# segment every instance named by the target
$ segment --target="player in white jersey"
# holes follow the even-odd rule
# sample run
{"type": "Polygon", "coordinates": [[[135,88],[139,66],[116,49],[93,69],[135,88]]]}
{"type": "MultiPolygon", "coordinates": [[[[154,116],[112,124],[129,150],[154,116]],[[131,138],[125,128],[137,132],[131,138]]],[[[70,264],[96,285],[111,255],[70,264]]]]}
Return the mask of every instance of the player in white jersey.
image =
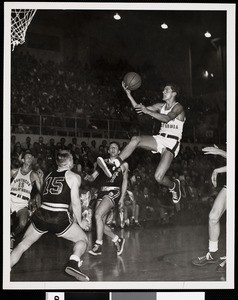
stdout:
{"type": "MultiPolygon", "coordinates": [[[[12,223],[15,223],[14,220],[17,219],[18,223],[13,233],[15,236],[21,232],[25,227],[29,218],[29,214],[28,205],[31,198],[31,193],[34,183],[38,191],[41,192],[43,181],[43,173],[37,173],[32,170],[33,165],[35,157],[30,153],[26,153],[22,160],[23,164],[19,169],[11,171],[11,178],[12,180],[10,188],[10,207],[11,219],[12,223]]],[[[12,224],[14,228],[15,224],[12,224]]]]}
{"type": "MultiPolygon", "coordinates": [[[[136,102],[132,96],[130,90],[126,87],[124,82],[122,82],[122,86],[126,93],[133,107],[134,107],[138,114],[146,114],[161,122],[161,128],[158,135],[148,136],[133,136],[131,140],[119,155],[115,162],[115,166],[118,167],[122,164],[122,162],[130,156],[136,148],[141,148],[152,151],[154,153],[161,153],[161,159],[155,173],[155,178],[158,183],[168,187],[170,192],[172,193],[172,198],[174,203],[178,203],[181,197],[180,182],[178,179],[173,181],[165,175],[171,164],[174,157],[176,157],[179,151],[180,145],[180,141],[182,137],[183,127],[185,120],[185,113],[182,105],[175,100],[178,93],[178,87],[173,84],[168,84],[164,87],[163,94],[163,101],[166,103],[157,103],[151,106],[145,106],[136,102]]],[[[110,177],[110,173],[103,162],[103,159],[99,157],[97,161],[106,174],[110,177]]]]}

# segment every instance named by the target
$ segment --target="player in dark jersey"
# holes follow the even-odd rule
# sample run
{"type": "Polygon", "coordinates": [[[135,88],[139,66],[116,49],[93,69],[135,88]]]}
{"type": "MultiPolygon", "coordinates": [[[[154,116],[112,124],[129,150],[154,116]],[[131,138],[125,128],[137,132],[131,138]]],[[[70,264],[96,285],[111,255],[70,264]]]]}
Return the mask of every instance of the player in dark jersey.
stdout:
{"type": "Polygon", "coordinates": [[[97,239],[93,247],[89,252],[92,255],[102,255],[103,234],[105,234],[111,238],[115,245],[117,253],[119,256],[123,251],[125,239],[113,233],[110,227],[106,224],[106,220],[112,209],[115,205],[119,204],[119,211],[124,205],[124,198],[127,190],[128,174],[128,165],[125,161],[119,168],[115,168],[114,161],[120,152],[119,145],[115,142],[111,142],[109,145],[109,150],[108,150],[110,157],[109,159],[105,159],[104,161],[113,176],[110,178],[105,175],[101,168],[97,167],[92,175],[87,175],[85,179],[91,181],[95,180],[99,176],[101,177],[101,181],[98,195],[97,199],[97,203],[95,212],[97,239]]]}
{"type": "Polygon", "coordinates": [[[44,234],[48,232],[56,234],[56,236],[64,238],[70,241],[74,242],[73,252],[66,267],[65,272],[81,281],[87,281],[90,279],[81,271],[80,267],[82,264],[81,256],[85,253],[88,243],[87,237],[83,230],[87,227],[87,222],[82,220],[81,211],[81,204],[79,194],[79,190],[81,183],[81,177],[70,170],[73,166],[73,158],[69,151],[61,150],[57,155],[56,162],[58,166],[57,171],[53,171],[45,178],[43,188],[42,199],[42,203],[39,209],[36,210],[32,216],[31,224],[29,226],[22,240],[11,253],[10,262],[11,268],[18,262],[24,252],[44,234]],[[70,203],[74,214],[77,220],[77,224],[73,219],[69,212],[70,203]]]}
{"type": "MultiPolygon", "coordinates": [[[[215,200],[211,210],[209,214],[209,245],[207,254],[203,256],[195,258],[192,263],[197,266],[203,266],[207,264],[212,264],[217,263],[220,259],[218,248],[218,241],[220,233],[220,220],[222,216],[226,209],[226,200],[227,190],[225,184],[217,196],[215,200]]],[[[226,159],[226,152],[216,146],[214,147],[206,147],[202,149],[206,154],[220,155],[226,159]]],[[[211,179],[214,186],[217,187],[217,176],[218,174],[226,172],[226,166],[219,168],[217,168],[213,171],[211,179]]],[[[225,260],[218,266],[217,270],[218,272],[225,271],[225,260]]]]}

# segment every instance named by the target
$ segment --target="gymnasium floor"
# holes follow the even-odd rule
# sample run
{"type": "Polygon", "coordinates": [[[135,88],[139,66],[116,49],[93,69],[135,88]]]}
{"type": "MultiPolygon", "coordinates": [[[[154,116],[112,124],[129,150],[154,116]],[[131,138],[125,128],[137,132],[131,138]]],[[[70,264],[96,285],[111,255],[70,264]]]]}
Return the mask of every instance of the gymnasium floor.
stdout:
{"type": "MultiPolygon", "coordinates": [[[[225,273],[216,273],[216,268],[217,264],[207,265],[203,267],[197,267],[191,264],[191,260],[198,256],[202,256],[207,252],[208,236],[208,228],[206,224],[202,225],[161,225],[150,222],[145,224],[143,228],[115,229],[115,232],[126,239],[125,247],[121,256],[117,256],[112,242],[107,238],[104,239],[103,250],[102,256],[92,256],[86,252],[83,257],[83,264],[82,269],[89,277],[91,281],[202,281],[222,281],[226,280],[225,273]]],[[[11,282],[22,281],[43,281],[78,281],[65,273],[64,268],[72,249],[72,242],[57,238],[54,235],[46,234],[27,251],[24,254],[19,262],[13,268],[11,272],[11,282]]],[[[219,245],[221,252],[221,256],[225,255],[225,225],[221,225],[221,232],[219,245]]],[[[94,231],[88,233],[89,244],[90,249],[94,241],[94,231]]]]}

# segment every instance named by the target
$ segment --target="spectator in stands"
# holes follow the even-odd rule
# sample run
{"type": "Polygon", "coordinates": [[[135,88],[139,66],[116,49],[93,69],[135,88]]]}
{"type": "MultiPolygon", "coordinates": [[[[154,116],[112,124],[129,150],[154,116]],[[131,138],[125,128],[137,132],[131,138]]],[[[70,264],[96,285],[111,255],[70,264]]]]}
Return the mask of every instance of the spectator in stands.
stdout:
{"type": "Polygon", "coordinates": [[[23,150],[21,146],[20,142],[17,142],[14,147],[13,151],[12,156],[13,157],[20,160],[22,159],[23,151],[23,150]]]}
{"type": "Polygon", "coordinates": [[[44,156],[45,158],[46,152],[46,147],[47,149],[45,142],[44,144],[44,139],[41,135],[38,140],[38,144],[39,154],[41,154],[43,158],[44,156]]]}
{"type": "Polygon", "coordinates": [[[87,154],[86,151],[86,149],[87,145],[85,141],[82,141],[81,144],[81,149],[80,147],[81,153],[82,156],[86,154],[87,154]]]}
{"type": "Polygon", "coordinates": [[[55,142],[54,138],[52,138],[48,141],[50,142],[47,144],[47,149],[49,149],[52,157],[55,158],[55,151],[56,149],[55,142]]]}
{"type": "Polygon", "coordinates": [[[60,145],[61,143],[60,149],[62,150],[66,150],[67,148],[66,144],[65,146],[66,141],[65,138],[62,137],[60,140],[60,145]]]}
{"type": "Polygon", "coordinates": [[[96,145],[96,141],[94,140],[92,140],[91,143],[90,149],[93,161],[94,162],[95,162],[97,157],[98,157],[98,152],[99,152],[96,145]]]}
{"type": "Polygon", "coordinates": [[[31,138],[29,137],[30,136],[26,137],[26,139],[24,143],[22,143],[22,148],[25,150],[30,150],[34,147],[33,146],[31,142],[31,138]]]}
{"type": "Polygon", "coordinates": [[[72,139],[72,149],[74,152],[76,148],[80,148],[80,146],[77,141],[77,139],[78,138],[74,137],[72,139]]]}
{"type": "Polygon", "coordinates": [[[17,136],[13,135],[11,137],[11,154],[13,152],[16,142],[16,137],[17,136]]]}

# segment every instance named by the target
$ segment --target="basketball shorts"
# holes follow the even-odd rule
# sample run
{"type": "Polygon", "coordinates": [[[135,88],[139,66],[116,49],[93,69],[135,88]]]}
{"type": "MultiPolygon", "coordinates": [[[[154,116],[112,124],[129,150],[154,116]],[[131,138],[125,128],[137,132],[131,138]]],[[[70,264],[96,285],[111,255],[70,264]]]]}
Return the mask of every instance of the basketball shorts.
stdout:
{"type": "Polygon", "coordinates": [[[120,188],[108,187],[102,187],[98,194],[97,201],[103,201],[101,200],[105,197],[109,198],[113,205],[118,204],[119,200],[120,200],[121,192],[120,188]]]}
{"type": "Polygon", "coordinates": [[[155,140],[157,144],[157,149],[156,151],[152,151],[152,153],[163,153],[165,149],[169,150],[174,156],[175,157],[178,155],[180,147],[180,141],[176,139],[172,138],[170,138],[160,135],[153,135],[153,137],[155,140]]]}
{"type": "Polygon", "coordinates": [[[28,208],[28,201],[30,200],[23,200],[22,198],[12,195],[11,194],[10,203],[10,211],[12,214],[15,210],[16,213],[20,210],[24,208],[28,208]]]}
{"type": "Polygon", "coordinates": [[[59,236],[63,235],[71,226],[73,224],[73,220],[68,211],[51,211],[43,208],[39,208],[33,213],[32,218],[32,223],[35,229],[40,233],[45,233],[50,232],[59,236]]]}

